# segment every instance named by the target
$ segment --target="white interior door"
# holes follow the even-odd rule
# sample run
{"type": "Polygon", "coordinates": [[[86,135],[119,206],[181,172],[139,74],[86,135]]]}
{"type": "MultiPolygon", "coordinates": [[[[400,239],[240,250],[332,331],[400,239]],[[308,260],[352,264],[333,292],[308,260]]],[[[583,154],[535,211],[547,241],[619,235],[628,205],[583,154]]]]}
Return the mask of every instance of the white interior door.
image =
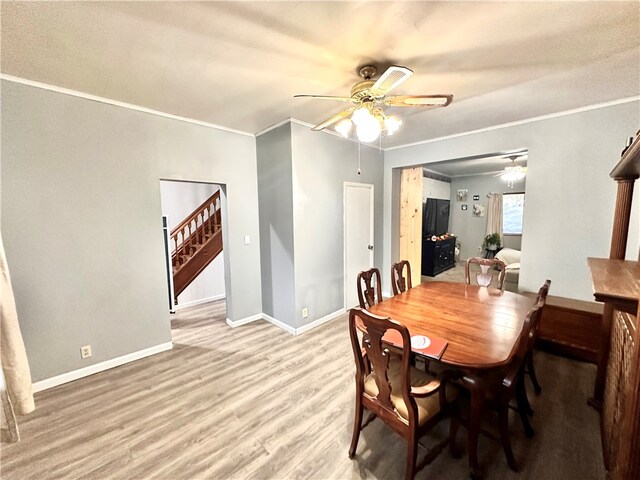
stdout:
{"type": "Polygon", "coordinates": [[[348,309],[358,305],[357,288],[356,280],[359,272],[373,267],[374,253],[374,223],[373,219],[374,209],[374,185],[344,182],[344,236],[345,244],[344,248],[345,254],[345,307],[348,309]]]}

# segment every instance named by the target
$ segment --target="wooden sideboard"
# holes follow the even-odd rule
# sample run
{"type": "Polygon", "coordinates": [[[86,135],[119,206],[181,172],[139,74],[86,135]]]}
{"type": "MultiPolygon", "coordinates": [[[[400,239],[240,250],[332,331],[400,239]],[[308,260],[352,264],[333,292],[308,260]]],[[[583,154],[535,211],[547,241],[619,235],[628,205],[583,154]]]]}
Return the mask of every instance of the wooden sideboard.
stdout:
{"type": "Polygon", "coordinates": [[[640,260],[625,260],[631,212],[634,181],[640,177],[640,135],[626,150],[611,174],[618,184],[618,188],[610,254],[609,259],[589,258],[588,263],[591,275],[594,296],[597,301],[605,303],[601,327],[601,342],[598,354],[598,365],[594,394],[589,403],[601,411],[601,429],[604,461],[611,480],[640,479],[640,331],[639,322],[640,312],[638,308],[640,293],[640,260]]]}
{"type": "Polygon", "coordinates": [[[433,241],[429,239],[423,239],[421,274],[433,277],[455,266],[455,249],[456,237],[450,237],[446,239],[433,241]]]}

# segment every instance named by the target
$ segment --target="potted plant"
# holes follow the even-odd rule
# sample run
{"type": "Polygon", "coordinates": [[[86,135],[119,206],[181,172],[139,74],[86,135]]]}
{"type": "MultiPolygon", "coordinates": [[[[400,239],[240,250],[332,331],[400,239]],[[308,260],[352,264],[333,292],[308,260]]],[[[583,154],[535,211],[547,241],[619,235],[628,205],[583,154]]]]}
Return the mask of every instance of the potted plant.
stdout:
{"type": "Polygon", "coordinates": [[[487,249],[488,250],[496,250],[501,247],[501,242],[500,235],[497,233],[493,233],[488,235],[484,238],[484,240],[483,247],[487,249]]]}

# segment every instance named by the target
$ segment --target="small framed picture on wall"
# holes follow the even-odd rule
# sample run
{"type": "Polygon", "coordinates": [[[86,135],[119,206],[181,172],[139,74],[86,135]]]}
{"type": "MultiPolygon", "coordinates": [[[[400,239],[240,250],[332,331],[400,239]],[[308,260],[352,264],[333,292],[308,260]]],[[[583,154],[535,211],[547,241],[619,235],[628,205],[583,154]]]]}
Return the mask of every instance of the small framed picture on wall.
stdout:
{"type": "Polygon", "coordinates": [[[468,190],[466,189],[461,189],[457,190],[457,201],[462,202],[466,202],[468,198],[468,190]]]}
{"type": "Polygon", "coordinates": [[[468,210],[468,206],[466,204],[462,204],[464,205],[461,205],[461,210],[465,211],[468,210]]]}
{"type": "Polygon", "coordinates": [[[472,213],[474,217],[484,217],[485,215],[485,205],[475,204],[474,203],[472,213]]]}
{"type": "Polygon", "coordinates": [[[473,199],[474,201],[478,201],[480,200],[480,196],[478,195],[473,195],[473,199]]]}

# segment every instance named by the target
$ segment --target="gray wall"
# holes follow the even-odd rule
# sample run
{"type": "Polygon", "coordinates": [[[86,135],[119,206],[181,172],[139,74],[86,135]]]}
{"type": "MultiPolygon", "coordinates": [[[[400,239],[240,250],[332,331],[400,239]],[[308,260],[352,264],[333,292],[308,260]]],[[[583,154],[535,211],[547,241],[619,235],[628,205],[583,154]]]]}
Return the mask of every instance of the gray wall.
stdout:
{"type": "MultiPolygon", "coordinates": [[[[344,242],[343,219],[343,182],[354,182],[374,184],[374,262],[377,267],[382,265],[383,191],[383,154],[375,148],[361,145],[361,175],[357,175],[358,144],[332,135],[310,131],[308,127],[293,123],[292,130],[295,266],[296,300],[296,328],[344,308],[344,242]],[[309,317],[302,320],[301,309],[306,306],[309,310],[309,317]]],[[[383,277],[383,286],[388,283],[386,273],[383,277]]]]}
{"type": "MultiPolygon", "coordinates": [[[[391,150],[385,152],[385,183],[384,212],[385,216],[384,269],[389,269],[397,238],[391,231],[397,212],[391,208],[393,196],[399,193],[391,189],[394,168],[469,156],[489,152],[526,148],[529,152],[527,183],[527,199],[525,205],[525,232],[522,243],[523,257],[520,276],[520,289],[535,292],[547,277],[553,280],[552,294],[575,299],[592,300],[591,284],[586,262],[587,256],[607,257],[609,252],[616,188],[615,182],[608,175],[619,157],[627,137],[635,133],[640,123],[640,103],[631,102],[508,127],[391,150]]],[[[628,258],[637,258],[640,238],[638,227],[640,202],[634,202],[632,224],[628,246],[628,258]]],[[[640,189],[636,186],[636,196],[640,189]]]]}
{"type": "Polygon", "coordinates": [[[229,319],[238,320],[261,312],[260,270],[255,139],[244,136],[10,82],[2,80],[1,181],[2,232],[12,276],[22,331],[35,381],[171,341],[164,269],[159,179],[181,179],[226,184],[226,287],[229,319]],[[87,343],[93,346],[93,358],[81,361],[78,349],[87,343]],[[251,245],[243,245],[243,235],[251,235],[251,245]]]}
{"type": "MultiPolygon", "coordinates": [[[[493,192],[501,193],[520,192],[525,191],[525,180],[515,182],[513,190],[507,187],[506,182],[492,174],[452,178],[451,190],[450,231],[455,234],[461,245],[460,259],[465,260],[470,257],[482,255],[484,251],[481,247],[486,233],[487,217],[473,217],[472,212],[472,204],[480,204],[485,206],[486,213],[488,204],[487,194],[493,192]],[[468,202],[458,202],[456,196],[458,189],[468,189],[468,202]],[[479,195],[481,200],[473,201],[473,195],[479,195]],[[469,206],[466,211],[460,210],[463,204],[469,206]]],[[[520,235],[504,237],[505,247],[520,249],[520,235]]],[[[526,219],[522,229],[526,229],[526,219]]]]}
{"type": "Polygon", "coordinates": [[[293,214],[291,133],[291,123],[286,124],[257,137],[257,156],[258,194],[260,217],[262,300],[263,312],[291,326],[295,325],[295,296],[293,214]]]}

